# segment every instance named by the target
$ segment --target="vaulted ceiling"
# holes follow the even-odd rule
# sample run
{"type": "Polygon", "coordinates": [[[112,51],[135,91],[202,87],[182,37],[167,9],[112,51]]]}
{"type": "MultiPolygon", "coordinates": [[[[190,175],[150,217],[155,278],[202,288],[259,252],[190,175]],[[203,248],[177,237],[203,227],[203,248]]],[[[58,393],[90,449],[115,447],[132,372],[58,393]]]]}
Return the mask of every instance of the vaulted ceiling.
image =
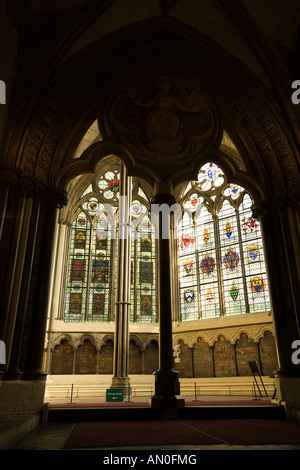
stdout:
{"type": "MultiPolygon", "coordinates": [[[[1,6],[0,33],[0,68],[4,71],[0,78],[6,80],[8,93],[8,107],[0,110],[1,139],[3,146],[1,156],[8,163],[14,154],[17,166],[30,166],[28,155],[41,160],[40,168],[44,165],[41,149],[37,149],[34,157],[29,138],[31,131],[35,136],[33,147],[38,146],[36,136],[42,134],[51,110],[51,119],[58,113],[60,102],[65,99],[61,91],[64,87],[67,96],[68,80],[76,95],[78,90],[74,77],[78,76],[78,81],[84,78],[85,69],[88,77],[90,64],[93,60],[96,68],[91,72],[96,82],[102,62],[109,60],[102,51],[112,43],[116,44],[106,53],[116,54],[115,74],[122,76],[121,67],[134,71],[141,66],[155,72],[156,56],[162,65],[166,58],[170,68],[183,65],[183,58],[188,52],[194,60],[197,55],[187,47],[190,42],[196,44],[199,61],[195,66],[194,79],[198,76],[200,85],[219,103],[224,122],[231,120],[230,136],[235,143],[228,146],[235,151],[234,144],[243,152],[244,148],[253,155],[257,152],[264,161],[270,157],[269,168],[273,172],[270,153],[281,151],[282,162],[278,162],[278,173],[288,165],[286,155],[292,156],[288,172],[299,174],[299,108],[291,103],[291,83],[300,76],[299,57],[299,41],[300,9],[298,0],[142,0],[10,0],[1,6]],[[250,122],[251,118],[240,103],[244,100],[246,107],[248,80],[251,87],[257,89],[259,97],[265,97],[271,115],[264,115],[264,109],[258,110],[254,100],[251,105],[266,127],[275,115],[280,131],[277,137],[273,128],[267,128],[275,142],[260,144],[258,133],[260,129],[250,122]],[[146,44],[143,63],[133,64],[137,57],[131,49],[133,32],[137,33],[135,40],[146,44]],[[249,120],[249,134],[256,132],[256,143],[252,149],[247,137],[239,135],[237,126],[239,119],[244,124],[249,120]],[[180,41],[174,43],[173,50],[169,44],[179,34],[186,42],[185,49],[180,50],[180,41]],[[235,89],[242,96],[230,107],[231,96],[235,89]],[[121,64],[117,52],[122,46],[126,63],[121,64]],[[149,49],[149,36],[156,48],[151,53],[149,49]],[[274,148],[281,138],[284,143],[278,144],[282,151],[274,148]],[[209,83],[213,76],[214,83],[209,91],[209,83]],[[168,43],[165,56],[162,49],[168,43]]],[[[67,143],[56,149],[56,168],[65,166],[70,155],[80,157],[82,150],[102,139],[94,122],[98,116],[89,116],[76,126],[72,120],[70,111],[70,123],[74,133],[65,133],[67,143]]],[[[108,82],[115,80],[107,67],[107,77],[103,71],[99,85],[106,93],[110,92],[108,82]]],[[[238,165],[251,173],[260,172],[257,164],[247,160],[247,155],[238,165]]],[[[65,125],[57,119],[51,128],[65,125]]],[[[262,171],[260,177],[262,181],[269,176],[262,171]]],[[[79,115],[83,112],[74,98],[79,115]]],[[[275,178],[278,186],[284,175],[275,178]]],[[[143,45],[139,44],[140,54],[143,55],[143,45]]],[[[49,175],[54,184],[57,180],[49,175]]],[[[114,57],[110,57],[112,67],[114,57]]],[[[87,99],[86,106],[91,106],[87,99]]]]}

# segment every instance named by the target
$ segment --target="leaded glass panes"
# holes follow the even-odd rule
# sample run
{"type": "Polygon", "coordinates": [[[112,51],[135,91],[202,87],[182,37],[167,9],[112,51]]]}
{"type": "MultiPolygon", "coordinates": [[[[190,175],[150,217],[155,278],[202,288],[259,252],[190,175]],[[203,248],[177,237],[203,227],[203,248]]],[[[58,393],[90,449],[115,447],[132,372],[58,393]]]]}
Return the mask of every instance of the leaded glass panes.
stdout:
{"type": "Polygon", "coordinates": [[[90,184],[85,190],[82,194],[81,197],[82,198],[91,192],[92,192],[93,188],[92,189],[92,184],[90,184]]]}
{"type": "MultiPolygon", "coordinates": [[[[119,173],[116,169],[104,174],[85,190],[77,205],[81,211],[74,221],[71,229],[68,278],[66,290],[65,321],[109,321],[113,319],[114,300],[116,289],[116,269],[118,246],[118,218],[117,214],[119,202],[119,173]]],[[[131,237],[132,248],[131,271],[131,300],[130,317],[131,321],[144,322],[156,322],[156,246],[154,232],[154,228],[150,222],[148,204],[145,194],[137,183],[130,211],[132,232],[131,237]]]]}
{"type": "Polygon", "coordinates": [[[119,193],[119,183],[120,185],[119,172],[116,170],[112,170],[114,171],[110,171],[106,172],[103,176],[102,175],[98,182],[98,188],[100,192],[100,193],[107,201],[112,202],[116,202],[118,201],[119,193]]]}
{"type": "Polygon", "coordinates": [[[102,214],[101,218],[98,222],[98,225],[101,221],[101,230],[94,229],[92,234],[91,253],[91,264],[89,290],[89,297],[88,320],[95,321],[107,321],[108,319],[110,280],[113,273],[112,267],[111,244],[112,243],[110,225],[105,214],[102,214]]]}
{"type": "Polygon", "coordinates": [[[154,229],[149,218],[148,209],[137,200],[133,202],[131,209],[132,219],[132,234],[131,281],[131,301],[132,305],[131,314],[131,321],[138,322],[156,322],[156,246],[154,234],[154,229]]]}
{"type": "Polygon", "coordinates": [[[241,235],[243,248],[245,267],[246,283],[249,302],[249,306],[250,312],[262,311],[270,309],[270,303],[268,287],[261,235],[260,227],[259,223],[252,218],[251,209],[252,201],[247,193],[244,197],[239,209],[239,213],[241,228],[241,235]]]}
{"type": "Polygon", "coordinates": [[[200,169],[197,180],[189,183],[184,194],[183,208],[189,211],[190,217],[185,217],[178,230],[178,252],[181,319],[186,320],[221,315],[230,315],[251,312],[266,311],[270,309],[270,304],[263,250],[259,222],[253,219],[251,211],[252,201],[250,197],[241,186],[233,183],[227,184],[225,175],[221,169],[213,163],[207,163],[200,169]]]}
{"type": "Polygon", "coordinates": [[[196,250],[196,244],[193,220],[189,213],[185,212],[178,228],[178,243],[180,287],[180,300],[182,320],[188,320],[197,319],[199,314],[198,299],[197,265],[196,250]]]}
{"type": "Polygon", "coordinates": [[[206,163],[200,170],[196,184],[199,186],[202,191],[211,191],[216,189],[220,187],[224,182],[224,175],[222,171],[218,166],[213,163],[206,163]]]}
{"type": "Polygon", "coordinates": [[[118,171],[107,172],[100,179],[98,184],[103,183],[101,190],[95,192],[91,183],[83,193],[78,203],[82,211],[75,219],[72,226],[70,242],[68,280],[66,292],[65,321],[108,321],[112,316],[111,307],[113,298],[115,294],[115,287],[114,282],[115,278],[116,246],[115,236],[116,232],[115,221],[116,206],[108,205],[104,195],[109,191],[110,200],[114,202],[118,199],[119,186],[118,181],[118,171]],[[114,237],[112,237],[112,223],[114,230],[114,237]]]}
{"type": "Polygon", "coordinates": [[[243,287],[241,254],[240,251],[238,225],[236,213],[236,209],[226,198],[218,215],[220,240],[220,246],[222,267],[223,289],[224,293],[225,311],[226,314],[234,314],[244,312],[246,311],[245,301],[243,287]]]}
{"type": "Polygon", "coordinates": [[[196,241],[198,256],[198,266],[200,286],[200,301],[201,317],[206,317],[215,316],[220,313],[219,294],[217,268],[217,262],[215,240],[215,232],[213,218],[211,214],[206,207],[203,207],[196,221],[196,241]]]}
{"type": "Polygon", "coordinates": [[[81,212],[75,220],[72,226],[71,232],[69,264],[67,284],[67,292],[65,310],[65,320],[70,321],[83,321],[85,318],[85,313],[87,294],[87,283],[89,260],[90,234],[90,225],[84,212],[81,212]]]}

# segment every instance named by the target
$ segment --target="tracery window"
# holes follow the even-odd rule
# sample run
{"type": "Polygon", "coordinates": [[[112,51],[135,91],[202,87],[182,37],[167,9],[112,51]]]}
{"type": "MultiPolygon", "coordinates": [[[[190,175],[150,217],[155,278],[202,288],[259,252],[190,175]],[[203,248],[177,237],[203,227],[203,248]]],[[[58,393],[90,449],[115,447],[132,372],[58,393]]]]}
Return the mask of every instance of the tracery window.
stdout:
{"type": "Polygon", "coordinates": [[[222,170],[212,163],[208,163],[200,169],[198,180],[189,184],[183,200],[184,215],[178,229],[178,252],[181,320],[185,320],[270,310],[270,304],[261,233],[259,223],[252,218],[251,209],[252,201],[249,194],[240,186],[233,184],[228,184],[222,170]]]}
{"type": "MultiPolygon", "coordinates": [[[[68,276],[67,277],[64,317],[64,321],[113,321],[114,313],[116,282],[116,268],[118,245],[119,174],[118,170],[105,172],[100,178],[94,180],[83,192],[75,208],[70,238],[68,276]]],[[[132,230],[131,245],[132,249],[131,284],[131,321],[140,322],[151,322],[156,321],[156,261],[155,240],[149,215],[149,203],[146,195],[136,182],[134,181],[132,191],[134,198],[131,208],[132,230]]]]}
{"type": "Polygon", "coordinates": [[[131,299],[132,306],[131,313],[131,321],[136,322],[155,322],[157,309],[156,304],[157,299],[156,292],[156,246],[153,226],[150,219],[149,208],[138,200],[134,200],[132,206],[132,245],[131,299]]]}

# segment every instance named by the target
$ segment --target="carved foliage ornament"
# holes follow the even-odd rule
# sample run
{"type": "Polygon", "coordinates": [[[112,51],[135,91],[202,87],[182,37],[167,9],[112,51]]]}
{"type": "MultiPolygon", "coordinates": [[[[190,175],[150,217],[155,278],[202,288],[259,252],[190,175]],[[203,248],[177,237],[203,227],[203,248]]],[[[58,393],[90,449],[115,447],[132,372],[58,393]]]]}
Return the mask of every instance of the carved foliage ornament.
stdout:
{"type": "Polygon", "coordinates": [[[137,89],[129,90],[118,97],[113,103],[107,120],[108,126],[107,130],[109,134],[113,134],[140,159],[151,165],[151,161],[156,165],[161,163],[186,161],[205,149],[214,147],[218,142],[220,131],[216,111],[207,102],[198,90],[187,91],[181,83],[169,77],[153,77],[143,81],[137,89]]]}

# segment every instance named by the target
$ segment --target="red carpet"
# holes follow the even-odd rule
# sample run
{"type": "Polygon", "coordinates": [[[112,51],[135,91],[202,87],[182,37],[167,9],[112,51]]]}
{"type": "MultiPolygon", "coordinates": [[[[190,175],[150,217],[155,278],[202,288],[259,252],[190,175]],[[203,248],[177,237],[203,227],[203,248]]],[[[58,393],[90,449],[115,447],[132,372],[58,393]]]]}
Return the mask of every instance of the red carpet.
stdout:
{"type": "Polygon", "coordinates": [[[180,445],[233,444],[239,445],[272,444],[300,444],[300,427],[285,421],[250,419],[252,420],[197,420],[151,421],[111,422],[101,422],[79,423],[75,425],[65,445],[65,449],[101,448],[127,446],[180,445]]]}

